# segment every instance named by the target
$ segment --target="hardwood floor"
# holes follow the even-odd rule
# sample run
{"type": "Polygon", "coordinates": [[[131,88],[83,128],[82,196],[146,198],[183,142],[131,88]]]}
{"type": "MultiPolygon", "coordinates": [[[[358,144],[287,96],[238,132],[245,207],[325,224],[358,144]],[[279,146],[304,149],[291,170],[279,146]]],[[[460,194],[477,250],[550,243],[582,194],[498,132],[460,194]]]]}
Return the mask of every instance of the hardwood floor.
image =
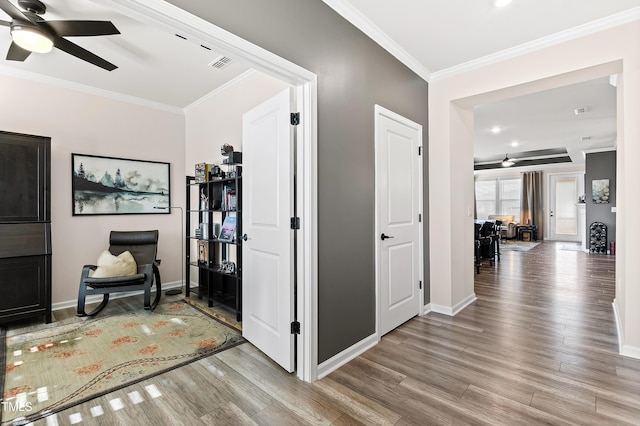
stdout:
{"type": "MultiPolygon", "coordinates": [[[[640,424],[640,361],[617,355],[618,345],[612,309],[615,257],[589,254],[573,250],[571,243],[544,242],[528,252],[503,251],[500,262],[491,267],[484,265],[476,278],[476,301],[453,318],[433,313],[413,319],[385,336],[377,346],[323,379],[312,384],[302,382],[277,367],[250,344],[244,344],[216,355],[69,409],[35,424],[210,425],[258,424],[263,425],[345,425],[368,424],[422,425],[431,424],[454,425],[501,425],[568,424],[587,425],[640,424]]],[[[110,302],[110,312],[129,309],[128,301],[121,299],[110,302]]],[[[54,316],[70,322],[72,312],[59,312],[54,316]]]]}

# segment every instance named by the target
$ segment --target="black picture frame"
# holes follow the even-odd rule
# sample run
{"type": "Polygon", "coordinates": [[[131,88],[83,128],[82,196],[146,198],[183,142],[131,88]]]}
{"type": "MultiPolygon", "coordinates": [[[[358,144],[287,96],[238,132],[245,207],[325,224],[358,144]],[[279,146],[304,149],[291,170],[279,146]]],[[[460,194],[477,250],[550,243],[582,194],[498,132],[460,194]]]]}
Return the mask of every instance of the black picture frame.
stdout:
{"type": "Polygon", "coordinates": [[[171,197],[170,190],[170,163],[150,161],[72,153],[72,216],[101,215],[143,214],[170,214],[171,197]]]}

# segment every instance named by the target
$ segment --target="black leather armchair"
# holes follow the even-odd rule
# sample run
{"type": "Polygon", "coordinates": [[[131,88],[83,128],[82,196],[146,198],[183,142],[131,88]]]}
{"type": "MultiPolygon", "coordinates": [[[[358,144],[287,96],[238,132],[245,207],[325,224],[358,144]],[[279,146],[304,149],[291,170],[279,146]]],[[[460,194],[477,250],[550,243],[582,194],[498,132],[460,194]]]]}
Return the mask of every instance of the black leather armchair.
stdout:
{"type": "Polygon", "coordinates": [[[133,275],[101,278],[89,276],[91,270],[96,270],[96,265],[84,265],[81,275],[77,308],[77,316],[93,316],[102,310],[108,302],[110,293],[140,290],[144,290],[144,308],[148,310],[154,310],[161,298],[161,281],[158,266],[160,262],[157,257],[158,230],[151,231],[111,231],[110,236],[110,245],[109,250],[115,257],[126,251],[131,253],[137,263],[137,273],[133,275]],[[86,296],[96,294],[103,294],[103,299],[93,311],[86,313],[85,308],[86,296]],[[151,289],[155,281],[156,287],[155,299],[151,303],[151,289]]]}

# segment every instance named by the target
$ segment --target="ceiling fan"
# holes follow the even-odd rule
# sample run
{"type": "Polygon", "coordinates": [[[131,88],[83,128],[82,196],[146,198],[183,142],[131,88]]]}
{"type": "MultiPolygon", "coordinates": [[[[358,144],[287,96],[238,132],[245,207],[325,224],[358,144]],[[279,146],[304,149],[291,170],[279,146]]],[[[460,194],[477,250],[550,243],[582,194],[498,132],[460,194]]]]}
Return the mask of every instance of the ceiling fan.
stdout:
{"type": "Polygon", "coordinates": [[[33,52],[46,53],[54,47],[83,60],[109,71],[113,70],[118,67],[83,48],[62,37],[69,36],[95,36],[121,34],[117,28],[109,21],[75,20],[67,20],[45,21],[41,16],[46,12],[46,6],[40,0],[18,0],[18,5],[25,10],[21,11],[8,0],[0,0],[0,8],[12,18],[11,22],[0,20],[0,25],[10,27],[12,42],[7,53],[6,60],[23,61],[33,52]]]}

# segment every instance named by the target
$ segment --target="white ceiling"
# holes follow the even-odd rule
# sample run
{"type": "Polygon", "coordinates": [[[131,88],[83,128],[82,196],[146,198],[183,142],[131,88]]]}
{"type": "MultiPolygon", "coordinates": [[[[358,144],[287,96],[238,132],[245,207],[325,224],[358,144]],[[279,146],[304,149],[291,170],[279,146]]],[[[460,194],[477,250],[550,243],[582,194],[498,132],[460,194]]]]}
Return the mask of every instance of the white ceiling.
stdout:
{"type": "MultiPolygon", "coordinates": [[[[424,77],[434,79],[496,58],[508,56],[559,40],[640,18],[640,0],[513,0],[512,4],[502,9],[495,8],[492,0],[323,0],[424,77]]],[[[0,61],[0,73],[80,86],[102,93],[111,93],[168,108],[183,109],[249,69],[237,57],[226,69],[218,70],[208,66],[219,54],[202,47],[198,41],[181,39],[172,32],[111,10],[98,0],[46,0],[47,10],[44,19],[91,19],[112,21],[120,31],[120,35],[93,37],[74,37],[69,39],[118,66],[116,70],[108,72],[55,49],[50,54],[33,54],[24,62],[0,61]]],[[[566,147],[574,161],[581,162],[581,150],[613,146],[615,139],[615,91],[604,79],[478,107],[476,118],[476,157],[510,152],[535,150],[551,146],[566,147]],[[578,117],[572,114],[574,107],[592,105],[591,113],[578,117]],[[493,125],[500,125],[504,130],[498,137],[486,131],[493,125]],[[515,149],[508,146],[514,138],[523,144],[515,149]],[[580,142],[581,136],[592,136],[590,143],[580,142]]],[[[0,27],[0,52],[7,50],[10,43],[9,27],[0,27]]],[[[1,10],[0,19],[9,20],[1,10]]],[[[18,0],[9,0],[16,6],[18,0]]]]}
{"type": "MultiPolygon", "coordinates": [[[[122,95],[169,107],[184,108],[249,69],[237,59],[221,70],[209,66],[220,54],[202,47],[198,41],[181,39],[173,33],[153,25],[146,24],[105,7],[98,2],[87,0],[44,0],[48,10],[42,17],[46,20],[66,19],[71,20],[111,20],[121,34],[95,37],[67,37],[73,42],[119,67],[110,72],[83,61],[55,48],[48,54],[32,54],[23,62],[0,60],[0,73],[37,78],[42,77],[60,80],[122,95]]],[[[0,26],[0,57],[4,58],[11,42],[9,28],[0,26]]],[[[0,20],[10,20],[0,9],[0,20]]],[[[10,0],[16,7],[18,0],[10,0]]]]}

